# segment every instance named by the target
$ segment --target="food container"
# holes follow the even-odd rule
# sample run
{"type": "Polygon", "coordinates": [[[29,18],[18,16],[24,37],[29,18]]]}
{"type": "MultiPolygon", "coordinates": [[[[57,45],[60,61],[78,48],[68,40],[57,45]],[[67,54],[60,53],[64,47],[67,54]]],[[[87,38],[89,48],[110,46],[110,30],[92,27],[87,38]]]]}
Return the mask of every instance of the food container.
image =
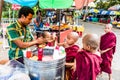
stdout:
{"type": "Polygon", "coordinates": [[[55,60],[45,61],[37,61],[26,58],[24,58],[24,61],[25,65],[29,71],[30,74],[37,73],[35,74],[39,74],[39,80],[64,80],[64,73],[65,67],[64,69],[65,65],[65,56],[61,55],[60,54],[60,58],[55,60]]]}

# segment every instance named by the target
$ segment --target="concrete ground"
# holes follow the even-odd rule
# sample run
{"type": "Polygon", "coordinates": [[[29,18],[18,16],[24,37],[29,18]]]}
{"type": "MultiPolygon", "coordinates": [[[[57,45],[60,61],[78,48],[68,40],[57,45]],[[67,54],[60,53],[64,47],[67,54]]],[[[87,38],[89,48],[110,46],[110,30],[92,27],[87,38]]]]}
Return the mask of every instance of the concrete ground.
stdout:
{"type": "MultiPolygon", "coordinates": [[[[113,73],[112,75],[114,80],[120,80],[120,42],[119,44],[120,38],[120,29],[113,28],[115,29],[113,30],[115,33],[117,37],[117,49],[113,59],[112,65],[112,69],[113,73]]],[[[99,35],[99,36],[103,34],[104,32],[103,28],[104,30],[104,24],[97,23],[85,22],[80,21],[80,24],[84,24],[85,28],[85,30],[83,34],[83,35],[87,33],[95,33],[99,35]]],[[[7,48],[6,50],[7,46],[7,40],[2,38],[0,38],[0,43],[3,43],[1,44],[0,45],[0,60],[4,59],[8,59],[8,54],[7,56],[8,50],[7,48]]],[[[103,73],[102,78],[103,79],[99,78],[98,80],[108,80],[108,77],[106,73],[103,73]]],[[[82,47],[81,41],[81,37],[77,43],[80,44],[78,45],[82,47]]]]}

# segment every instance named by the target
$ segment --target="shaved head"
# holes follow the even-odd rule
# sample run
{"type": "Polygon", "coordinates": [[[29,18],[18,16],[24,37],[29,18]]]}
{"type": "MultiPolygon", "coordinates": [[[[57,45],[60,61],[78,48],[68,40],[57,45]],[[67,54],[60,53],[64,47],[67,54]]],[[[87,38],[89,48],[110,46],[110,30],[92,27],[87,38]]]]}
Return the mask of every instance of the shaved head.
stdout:
{"type": "Polygon", "coordinates": [[[111,25],[113,24],[106,24],[106,26],[104,27],[110,28],[114,27],[111,25]]]}
{"type": "Polygon", "coordinates": [[[94,48],[94,50],[98,48],[99,44],[99,38],[97,34],[86,34],[83,38],[82,42],[88,46],[90,46],[93,50],[94,48]]]}
{"type": "Polygon", "coordinates": [[[106,24],[105,27],[104,31],[107,33],[112,31],[112,26],[113,28],[112,24],[106,24]]]}
{"type": "Polygon", "coordinates": [[[77,41],[79,37],[78,33],[74,32],[70,32],[72,33],[68,34],[69,37],[73,38],[75,42],[77,41]]]}

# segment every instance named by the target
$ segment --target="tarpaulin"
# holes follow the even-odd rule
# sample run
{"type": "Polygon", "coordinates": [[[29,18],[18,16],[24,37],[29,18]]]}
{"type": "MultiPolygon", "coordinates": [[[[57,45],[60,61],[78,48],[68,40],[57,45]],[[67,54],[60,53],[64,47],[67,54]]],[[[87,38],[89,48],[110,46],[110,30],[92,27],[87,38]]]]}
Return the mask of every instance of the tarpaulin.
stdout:
{"type": "Polygon", "coordinates": [[[70,8],[72,6],[73,2],[73,0],[39,0],[39,4],[40,8],[47,9],[45,8],[50,8],[59,9],[70,8]]]}
{"type": "Polygon", "coordinates": [[[82,6],[87,6],[89,3],[95,1],[93,0],[75,0],[75,3],[76,9],[80,9],[84,7],[82,6]]]}
{"type": "Polygon", "coordinates": [[[12,4],[18,4],[22,6],[26,6],[33,7],[37,4],[38,0],[3,0],[12,4]]]}

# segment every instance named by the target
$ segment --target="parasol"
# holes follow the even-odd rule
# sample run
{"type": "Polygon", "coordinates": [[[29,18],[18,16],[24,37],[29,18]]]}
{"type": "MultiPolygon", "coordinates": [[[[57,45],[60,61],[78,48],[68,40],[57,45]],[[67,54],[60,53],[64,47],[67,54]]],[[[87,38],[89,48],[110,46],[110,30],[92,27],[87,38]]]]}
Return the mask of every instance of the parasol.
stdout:
{"type": "Polygon", "coordinates": [[[91,9],[90,8],[89,13],[99,13],[99,10],[97,9],[91,9]]]}
{"type": "Polygon", "coordinates": [[[39,4],[40,8],[47,9],[45,8],[50,8],[59,9],[70,8],[72,6],[73,2],[73,0],[39,0],[39,4]]]}
{"type": "Polygon", "coordinates": [[[110,10],[116,11],[120,10],[120,5],[115,5],[109,8],[107,9],[110,10]]]}
{"type": "Polygon", "coordinates": [[[87,5],[90,7],[96,7],[95,3],[93,2],[91,2],[87,5]]]}
{"type": "Polygon", "coordinates": [[[75,1],[75,5],[76,9],[82,9],[84,7],[82,6],[87,6],[89,3],[95,1],[93,0],[73,0],[75,1]]]}
{"type": "Polygon", "coordinates": [[[26,6],[33,7],[37,4],[38,0],[3,0],[12,4],[18,4],[22,6],[26,6]]]}

